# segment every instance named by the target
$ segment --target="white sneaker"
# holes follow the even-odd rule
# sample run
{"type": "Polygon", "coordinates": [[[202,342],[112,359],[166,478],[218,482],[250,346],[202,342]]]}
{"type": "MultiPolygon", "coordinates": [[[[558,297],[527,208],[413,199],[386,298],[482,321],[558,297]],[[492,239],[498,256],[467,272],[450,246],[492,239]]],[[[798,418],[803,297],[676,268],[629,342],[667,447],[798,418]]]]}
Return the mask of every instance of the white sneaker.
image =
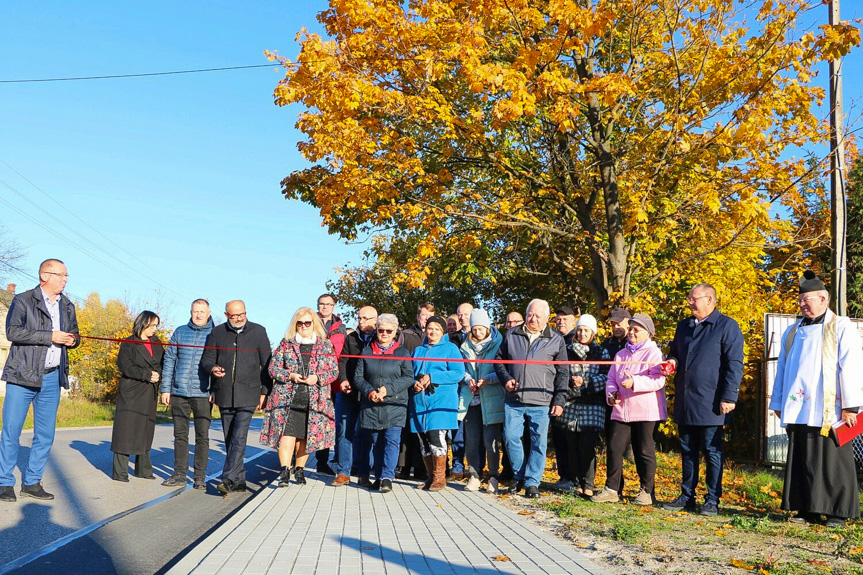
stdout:
{"type": "Polygon", "coordinates": [[[491,477],[488,482],[487,492],[491,494],[497,495],[499,492],[499,484],[497,478],[491,477]]]}
{"type": "Polygon", "coordinates": [[[569,480],[561,479],[553,485],[554,489],[559,491],[568,492],[572,491],[575,487],[574,483],[569,480]]]}
{"type": "Polygon", "coordinates": [[[480,479],[474,476],[471,476],[468,481],[465,487],[465,490],[470,491],[478,491],[481,484],[480,479]]]}

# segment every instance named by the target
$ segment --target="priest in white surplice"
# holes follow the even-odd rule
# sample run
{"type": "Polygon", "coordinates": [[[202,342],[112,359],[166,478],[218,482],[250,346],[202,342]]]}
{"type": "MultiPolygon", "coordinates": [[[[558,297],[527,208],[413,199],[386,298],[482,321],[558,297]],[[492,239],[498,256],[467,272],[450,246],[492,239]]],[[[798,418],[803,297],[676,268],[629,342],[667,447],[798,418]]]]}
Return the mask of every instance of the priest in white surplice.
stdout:
{"type": "Polygon", "coordinates": [[[856,328],[848,318],[836,316],[829,308],[829,293],[812,271],[806,271],[800,281],[799,303],[802,317],[783,333],[776,376],[769,407],[781,420],[789,439],[782,504],[782,509],[798,511],[794,522],[819,522],[823,514],[829,527],[842,525],[846,519],[860,517],[855,465],[851,442],[839,448],[830,429],[833,423],[843,421],[849,425],[855,425],[859,409],[863,404],[863,343],[856,328]]]}

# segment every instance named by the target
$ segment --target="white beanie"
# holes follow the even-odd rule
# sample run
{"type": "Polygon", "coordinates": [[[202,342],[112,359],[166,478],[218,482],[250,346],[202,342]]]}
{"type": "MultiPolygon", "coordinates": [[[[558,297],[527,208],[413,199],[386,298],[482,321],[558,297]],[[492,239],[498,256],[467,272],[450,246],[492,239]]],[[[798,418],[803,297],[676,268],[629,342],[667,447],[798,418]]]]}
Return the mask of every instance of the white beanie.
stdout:
{"type": "Polygon", "coordinates": [[[576,327],[584,326],[592,330],[595,335],[597,332],[597,321],[595,317],[589,314],[582,314],[578,319],[576,327]]]}
{"type": "Polygon", "coordinates": [[[476,308],[471,312],[470,319],[470,327],[472,328],[476,326],[482,326],[490,329],[491,325],[490,319],[487,311],[480,308],[476,308]]]}

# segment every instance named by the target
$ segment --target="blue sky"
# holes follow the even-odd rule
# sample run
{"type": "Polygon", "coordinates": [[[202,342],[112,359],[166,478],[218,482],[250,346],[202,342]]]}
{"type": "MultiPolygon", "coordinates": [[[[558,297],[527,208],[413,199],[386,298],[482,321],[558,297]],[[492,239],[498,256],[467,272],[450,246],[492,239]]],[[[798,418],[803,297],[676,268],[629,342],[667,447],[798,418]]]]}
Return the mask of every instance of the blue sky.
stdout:
{"type": "MultiPolygon", "coordinates": [[[[299,109],[274,107],[271,92],[283,73],[273,68],[146,78],[0,85],[0,223],[28,252],[22,267],[32,273],[44,257],[58,257],[67,262],[71,277],[67,291],[81,298],[92,292],[127,301],[136,313],[146,307],[161,310],[165,322],[175,326],[186,321],[189,301],[206,296],[219,314],[228,299],[245,298],[250,320],[266,325],[272,341],[280,338],[293,311],[300,305],[313,305],[337,266],[359,261],[364,245],[349,245],[327,234],[315,209],[282,199],[279,180],[305,164],[295,147],[300,137],[293,127],[299,109]],[[84,239],[28,204],[28,198],[89,239],[84,239]],[[14,208],[27,212],[62,239],[17,213],[14,208]],[[85,253],[67,242],[86,247],[85,253]]],[[[296,55],[295,33],[301,28],[320,30],[314,15],[328,4],[317,0],[308,2],[166,2],[95,4],[76,2],[17,2],[0,20],[1,79],[88,76],[263,64],[265,48],[290,56],[296,55]]],[[[845,60],[845,106],[859,100],[863,64],[859,49],[845,60]]],[[[843,19],[863,17],[863,3],[845,1],[843,19]]],[[[34,280],[21,274],[11,278],[22,289],[32,287],[34,280]]],[[[827,79],[826,64],[818,81],[827,79]]]]}

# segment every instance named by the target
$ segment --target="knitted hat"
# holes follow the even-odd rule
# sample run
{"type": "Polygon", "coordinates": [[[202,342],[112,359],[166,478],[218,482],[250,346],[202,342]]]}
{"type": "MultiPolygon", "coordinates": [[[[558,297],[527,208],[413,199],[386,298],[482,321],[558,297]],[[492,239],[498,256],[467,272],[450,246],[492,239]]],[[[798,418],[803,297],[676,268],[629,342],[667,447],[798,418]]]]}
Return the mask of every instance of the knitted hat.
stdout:
{"type": "Polygon", "coordinates": [[[647,330],[650,336],[653,337],[655,334],[655,329],[654,324],[651,318],[646,314],[635,314],[629,321],[630,324],[637,324],[647,330]]]}
{"type": "Polygon", "coordinates": [[[620,323],[621,321],[630,319],[632,317],[630,313],[627,309],[619,307],[612,309],[609,319],[610,322],[620,323]]]}
{"type": "Polygon", "coordinates": [[[445,319],[439,316],[435,315],[430,317],[426,320],[426,328],[431,323],[435,323],[439,324],[442,330],[446,335],[447,331],[447,324],[445,319]]]}
{"type": "Polygon", "coordinates": [[[826,290],[825,286],[812,270],[806,270],[800,279],[799,284],[799,294],[826,290]]]}
{"type": "Polygon", "coordinates": [[[584,326],[592,330],[593,334],[597,333],[597,322],[596,318],[592,315],[588,314],[582,314],[577,321],[576,328],[584,326]]]}
{"type": "Polygon", "coordinates": [[[490,319],[487,311],[480,308],[476,308],[471,312],[470,319],[470,327],[472,328],[476,326],[482,326],[490,329],[491,325],[490,319]]]}

